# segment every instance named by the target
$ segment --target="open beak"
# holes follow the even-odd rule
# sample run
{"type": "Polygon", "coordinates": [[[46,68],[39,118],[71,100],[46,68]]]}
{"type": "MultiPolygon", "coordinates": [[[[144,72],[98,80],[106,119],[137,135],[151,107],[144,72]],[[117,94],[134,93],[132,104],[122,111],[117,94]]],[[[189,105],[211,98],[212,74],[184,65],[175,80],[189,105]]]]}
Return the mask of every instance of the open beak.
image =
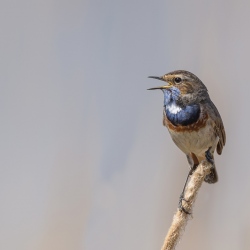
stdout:
{"type": "MultiPolygon", "coordinates": [[[[151,90],[162,89],[160,90],[164,89],[167,89],[171,87],[170,85],[166,85],[158,87],[150,88],[147,90],[151,90]]],[[[167,82],[166,81],[164,78],[164,77],[150,76],[147,78],[151,78],[163,81],[167,82]]]]}

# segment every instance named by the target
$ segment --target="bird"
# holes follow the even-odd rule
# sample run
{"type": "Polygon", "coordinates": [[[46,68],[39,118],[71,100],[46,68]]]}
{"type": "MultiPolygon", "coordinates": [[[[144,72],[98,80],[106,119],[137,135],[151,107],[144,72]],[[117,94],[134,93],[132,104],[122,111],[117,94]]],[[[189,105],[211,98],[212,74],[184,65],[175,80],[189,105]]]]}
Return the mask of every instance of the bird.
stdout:
{"type": "Polygon", "coordinates": [[[159,77],[157,76],[149,76],[149,78],[160,80],[164,82],[164,86],[150,88],[147,90],[162,90],[164,95],[163,118],[163,125],[167,127],[172,139],[179,149],[186,155],[190,168],[190,170],[181,195],[179,203],[179,208],[184,212],[188,213],[182,206],[182,202],[184,195],[185,188],[189,178],[201,161],[206,160],[211,163],[211,172],[204,179],[204,181],[210,184],[216,183],[218,180],[218,175],[215,167],[214,158],[215,149],[220,156],[226,141],[226,135],[222,119],[215,105],[211,100],[206,87],[198,77],[189,71],[181,70],[176,70],[159,77]]]}

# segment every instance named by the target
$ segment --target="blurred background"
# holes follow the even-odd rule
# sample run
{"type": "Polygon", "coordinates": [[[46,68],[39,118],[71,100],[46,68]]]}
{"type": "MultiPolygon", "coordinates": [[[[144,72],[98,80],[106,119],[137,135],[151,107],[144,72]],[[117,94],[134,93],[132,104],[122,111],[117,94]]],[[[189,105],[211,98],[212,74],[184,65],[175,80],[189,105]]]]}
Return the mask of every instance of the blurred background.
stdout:
{"type": "Polygon", "coordinates": [[[178,1],[70,0],[7,1],[3,0],[0,5],[0,87],[0,155],[0,250],[61,250],[160,249],[177,207],[178,201],[188,170],[188,166],[185,155],[174,145],[166,128],[162,126],[163,95],[160,91],[149,92],[147,88],[157,86],[158,82],[146,77],[150,75],[162,75],[175,69],[183,69],[193,72],[206,84],[212,99],[218,108],[223,119],[227,135],[227,143],[222,155],[215,158],[220,181],[215,185],[203,184],[194,208],[194,217],[189,223],[177,249],[207,250],[236,249],[250,249],[249,157],[250,85],[249,79],[250,33],[249,1],[202,1],[198,0],[178,1]]]}

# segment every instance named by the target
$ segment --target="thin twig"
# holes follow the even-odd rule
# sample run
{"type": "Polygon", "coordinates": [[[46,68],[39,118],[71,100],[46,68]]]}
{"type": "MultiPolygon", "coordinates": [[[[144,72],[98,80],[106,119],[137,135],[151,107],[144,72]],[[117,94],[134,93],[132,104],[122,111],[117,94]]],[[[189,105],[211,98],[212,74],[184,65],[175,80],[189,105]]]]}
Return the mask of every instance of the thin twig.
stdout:
{"type": "MultiPolygon", "coordinates": [[[[197,196],[199,188],[200,188],[203,182],[206,175],[210,173],[211,166],[210,162],[204,161],[202,162],[201,162],[192,175],[187,186],[185,190],[184,199],[186,199],[182,201],[183,206],[186,211],[192,212],[194,202],[197,196]]],[[[178,209],[176,213],[173,218],[172,224],[170,227],[161,250],[174,250],[176,245],[180,239],[181,235],[184,230],[190,215],[185,213],[185,212],[178,209]]]]}

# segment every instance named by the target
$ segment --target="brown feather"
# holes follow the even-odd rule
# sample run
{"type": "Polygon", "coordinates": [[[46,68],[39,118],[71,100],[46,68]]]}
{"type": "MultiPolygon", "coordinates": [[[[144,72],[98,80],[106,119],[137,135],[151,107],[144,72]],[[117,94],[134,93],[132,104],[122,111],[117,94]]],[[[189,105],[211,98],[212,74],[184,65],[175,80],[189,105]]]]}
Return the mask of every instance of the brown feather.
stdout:
{"type": "Polygon", "coordinates": [[[213,102],[209,99],[205,104],[204,106],[213,122],[214,122],[213,126],[216,134],[219,138],[219,139],[216,150],[219,155],[221,155],[224,145],[225,147],[226,140],[226,136],[224,126],[220,115],[216,107],[213,102]]]}

